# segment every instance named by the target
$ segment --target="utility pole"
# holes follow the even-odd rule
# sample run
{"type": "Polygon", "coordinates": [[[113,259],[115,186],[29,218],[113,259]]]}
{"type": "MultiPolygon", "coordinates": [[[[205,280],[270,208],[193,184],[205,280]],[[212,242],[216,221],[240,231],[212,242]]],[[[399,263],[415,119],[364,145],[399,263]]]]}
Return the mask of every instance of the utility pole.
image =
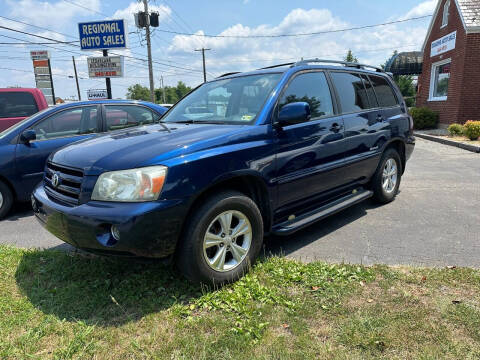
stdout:
{"type": "Polygon", "coordinates": [[[163,76],[160,77],[162,91],[163,97],[163,104],[166,104],[166,98],[164,84],[163,80],[163,76]]]}
{"type": "Polygon", "coordinates": [[[147,51],[148,55],[149,80],[150,86],[150,92],[151,102],[155,103],[154,85],[153,72],[152,57],[151,50],[150,27],[150,17],[148,9],[148,2],[147,0],[143,0],[146,24],[145,28],[146,30],[147,51]]]}
{"type": "Polygon", "coordinates": [[[201,49],[197,49],[194,51],[201,51],[202,53],[203,64],[203,68],[204,82],[206,82],[206,73],[205,56],[205,51],[211,50],[212,49],[202,47],[201,49]]]}
{"type": "Polygon", "coordinates": [[[78,94],[78,101],[81,101],[81,96],[79,84],[77,72],[75,60],[74,56],[72,56],[72,58],[74,70],[75,77],[76,81],[76,85],[78,94]]]}

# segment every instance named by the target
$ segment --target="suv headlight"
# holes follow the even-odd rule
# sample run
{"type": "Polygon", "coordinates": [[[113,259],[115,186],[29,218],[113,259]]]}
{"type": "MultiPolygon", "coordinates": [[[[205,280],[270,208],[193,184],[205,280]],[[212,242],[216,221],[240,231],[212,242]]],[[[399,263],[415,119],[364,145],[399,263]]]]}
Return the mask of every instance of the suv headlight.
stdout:
{"type": "Polygon", "coordinates": [[[152,201],[157,200],[162,190],[168,169],[164,166],[152,166],[141,168],[109,172],[102,173],[95,184],[92,196],[92,200],[123,202],[135,202],[152,201]]]}

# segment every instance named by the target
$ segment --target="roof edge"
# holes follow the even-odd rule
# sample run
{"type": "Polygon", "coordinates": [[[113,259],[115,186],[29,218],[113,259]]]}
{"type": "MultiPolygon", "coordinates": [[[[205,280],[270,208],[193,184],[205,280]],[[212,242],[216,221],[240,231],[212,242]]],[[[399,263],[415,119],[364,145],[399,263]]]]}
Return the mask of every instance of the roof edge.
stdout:
{"type": "MultiPolygon", "coordinates": [[[[430,23],[424,42],[422,46],[422,50],[425,54],[425,50],[427,43],[428,39],[430,38],[433,27],[434,24],[439,12],[440,8],[440,6],[443,2],[443,0],[438,0],[437,4],[430,23]]],[[[472,32],[478,32],[476,31],[472,31],[472,29],[467,28],[463,15],[463,14],[459,5],[458,0],[454,0],[457,10],[458,13],[462,22],[463,27],[467,33],[472,32]]]]}

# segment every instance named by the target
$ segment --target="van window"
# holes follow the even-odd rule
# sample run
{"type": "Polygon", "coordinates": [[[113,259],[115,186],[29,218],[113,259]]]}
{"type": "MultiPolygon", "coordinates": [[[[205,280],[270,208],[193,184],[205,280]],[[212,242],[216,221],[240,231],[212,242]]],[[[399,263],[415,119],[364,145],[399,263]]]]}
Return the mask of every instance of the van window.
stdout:
{"type": "Polygon", "coordinates": [[[155,114],[149,109],[143,106],[127,105],[105,105],[107,131],[109,131],[121,129],[135,126],[152,124],[159,121],[159,116],[155,114]]]}
{"type": "Polygon", "coordinates": [[[0,118],[27,117],[32,115],[39,111],[35,100],[32,94],[27,92],[0,92],[0,118]]]}
{"type": "Polygon", "coordinates": [[[378,76],[373,76],[369,75],[374,88],[378,101],[380,107],[389,107],[397,105],[398,103],[394,93],[389,83],[385,78],[378,76]]]}
{"type": "Polygon", "coordinates": [[[89,106],[87,107],[77,107],[58,112],[34,125],[31,129],[35,130],[37,136],[37,140],[46,140],[65,137],[94,133],[98,131],[97,118],[97,106],[89,106]]]}
{"type": "Polygon", "coordinates": [[[332,72],[332,78],[337,91],[341,107],[342,113],[346,113],[357,112],[369,108],[368,96],[364,84],[360,75],[346,72],[332,72]]]}
{"type": "Polygon", "coordinates": [[[289,84],[279,103],[279,109],[288,103],[299,102],[306,102],[310,105],[311,117],[312,120],[320,117],[333,115],[333,105],[330,91],[324,72],[308,72],[296,76],[289,84]]]}

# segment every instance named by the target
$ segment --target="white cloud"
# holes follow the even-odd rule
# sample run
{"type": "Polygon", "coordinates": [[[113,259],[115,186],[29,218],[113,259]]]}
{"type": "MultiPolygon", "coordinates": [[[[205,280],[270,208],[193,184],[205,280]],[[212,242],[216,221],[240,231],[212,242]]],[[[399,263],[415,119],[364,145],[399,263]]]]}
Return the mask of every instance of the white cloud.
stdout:
{"type": "Polygon", "coordinates": [[[91,15],[93,12],[85,8],[91,9],[96,11],[100,11],[100,0],[82,0],[80,3],[84,8],[76,6],[70,3],[61,0],[56,2],[52,2],[35,0],[5,0],[10,9],[10,15],[14,18],[22,19],[25,22],[40,26],[58,29],[71,22],[72,18],[80,16],[91,15]]]}
{"type": "Polygon", "coordinates": [[[419,17],[421,16],[433,14],[434,11],[437,4],[438,0],[428,0],[419,4],[406,13],[405,15],[400,18],[402,20],[414,17],[419,17]]]}
{"type": "MultiPolygon", "coordinates": [[[[342,59],[350,48],[362,63],[363,62],[378,66],[386,60],[396,48],[400,51],[419,50],[426,32],[425,22],[420,21],[359,30],[308,36],[269,38],[206,38],[198,36],[178,35],[174,37],[168,49],[168,54],[172,56],[193,59],[192,68],[201,69],[201,57],[193,55],[193,50],[197,48],[200,40],[205,47],[213,49],[207,52],[207,71],[216,74],[232,71],[242,71],[278,63],[299,60],[303,58],[315,58],[342,59]]],[[[295,9],[290,12],[276,25],[260,25],[256,27],[250,27],[239,24],[234,25],[223,30],[219,35],[240,35],[244,36],[289,34],[319,32],[353,27],[359,24],[349,24],[333,14],[328,9],[295,9]]],[[[204,34],[203,30],[198,30],[195,34],[200,35],[204,34]]]]}

